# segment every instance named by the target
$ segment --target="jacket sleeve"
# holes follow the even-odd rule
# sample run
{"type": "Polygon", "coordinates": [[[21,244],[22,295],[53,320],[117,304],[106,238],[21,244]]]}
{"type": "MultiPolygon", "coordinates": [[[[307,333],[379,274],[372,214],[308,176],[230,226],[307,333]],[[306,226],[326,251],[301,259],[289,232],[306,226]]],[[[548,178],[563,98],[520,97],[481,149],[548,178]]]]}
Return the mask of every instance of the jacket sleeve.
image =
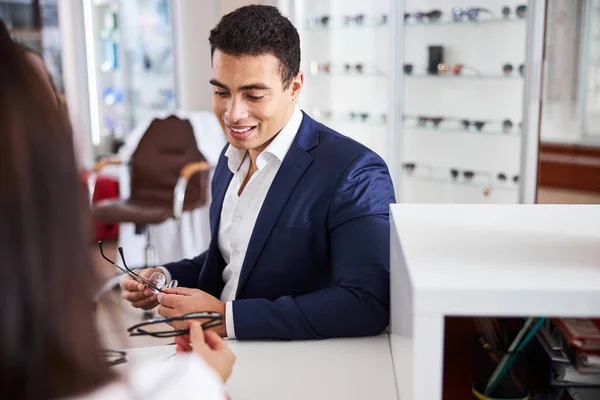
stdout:
{"type": "Polygon", "coordinates": [[[331,202],[328,217],[332,277],[331,284],[328,288],[296,297],[285,296],[273,301],[262,299],[241,299],[233,302],[233,313],[237,339],[273,338],[282,339],[304,339],[378,335],[387,327],[389,319],[389,253],[390,239],[389,205],[396,202],[393,187],[386,164],[375,153],[368,151],[361,154],[351,162],[340,178],[331,202]]]}
{"type": "Polygon", "coordinates": [[[178,280],[178,286],[181,286],[191,288],[196,288],[198,285],[198,279],[206,258],[207,250],[199,255],[191,259],[186,259],[179,261],[166,264],[164,266],[169,272],[171,275],[171,279],[178,280]]]}

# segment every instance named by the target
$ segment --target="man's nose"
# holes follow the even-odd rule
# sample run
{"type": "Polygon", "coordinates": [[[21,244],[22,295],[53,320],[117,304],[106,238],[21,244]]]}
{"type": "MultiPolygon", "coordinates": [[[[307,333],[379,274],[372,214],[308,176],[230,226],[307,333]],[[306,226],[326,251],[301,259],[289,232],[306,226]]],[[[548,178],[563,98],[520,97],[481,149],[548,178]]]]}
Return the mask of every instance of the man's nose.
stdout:
{"type": "Polygon", "coordinates": [[[249,115],[246,103],[240,99],[232,99],[227,108],[225,115],[229,121],[233,122],[240,121],[246,119],[249,115]]]}

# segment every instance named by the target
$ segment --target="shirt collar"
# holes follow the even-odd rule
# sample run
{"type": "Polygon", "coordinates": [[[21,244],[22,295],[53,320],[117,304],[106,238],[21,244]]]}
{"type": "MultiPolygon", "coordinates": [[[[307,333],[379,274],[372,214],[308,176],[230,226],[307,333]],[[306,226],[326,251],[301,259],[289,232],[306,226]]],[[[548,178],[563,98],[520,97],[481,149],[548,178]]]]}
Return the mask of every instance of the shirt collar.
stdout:
{"type": "MultiPolygon", "coordinates": [[[[269,155],[276,157],[281,162],[282,162],[291,146],[303,120],[303,114],[299,106],[296,103],[293,114],[281,131],[277,134],[273,140],[257,158],[257,168],[260,169],[267,163],[269,155]]],[[[228,159],[228,166],[231,172],[236,173],[240,168],[246,156],[247,151],[238,149],[229,145],[225,155],[228,159]]]]}

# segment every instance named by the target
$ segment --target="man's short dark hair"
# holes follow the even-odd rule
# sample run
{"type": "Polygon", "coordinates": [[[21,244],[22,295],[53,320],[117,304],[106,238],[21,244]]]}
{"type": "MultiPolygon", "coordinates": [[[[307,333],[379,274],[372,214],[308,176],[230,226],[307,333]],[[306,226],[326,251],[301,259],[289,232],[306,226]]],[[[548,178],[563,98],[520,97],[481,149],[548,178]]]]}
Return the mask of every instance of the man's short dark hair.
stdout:
{"type": "Polygon", "coordinates": [[[284,88],[288,87],[292,80],[299,73],[301,55],[300,48],[300,39],[297,31],[289,19],[283,16],[276,7],[261,5],[250,5],[239,8],[224,16],[210,33],[209,40],[211,48],[211,59],[217,49],[229,55],[236,56],[273,54],[280,62],[280,72],[284,88]]]}

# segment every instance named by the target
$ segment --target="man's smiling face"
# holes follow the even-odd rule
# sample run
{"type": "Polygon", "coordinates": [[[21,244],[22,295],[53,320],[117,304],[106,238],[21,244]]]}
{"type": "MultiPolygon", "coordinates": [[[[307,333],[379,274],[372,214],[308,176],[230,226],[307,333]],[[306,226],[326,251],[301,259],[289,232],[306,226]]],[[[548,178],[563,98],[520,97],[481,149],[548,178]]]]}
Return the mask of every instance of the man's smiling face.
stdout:
{"type": "Polygon", "coordinates": [[[260,153],[283,128],[293,113],[294,105],[292,99],[296,94],[292,88],[298,85],[294,82],[304,77],[296,77],[288,87],[283,87],[280,62],[274,55],[266,54],[255,56],[250,55],[238,56],[229,55],[217,49],[213,54],[212,63],[212,78],[210,82],[213,87],[213,94],[212,98],[213,110],[230,144],[236,148],[244,150],[253,150],[260,153]]]}

